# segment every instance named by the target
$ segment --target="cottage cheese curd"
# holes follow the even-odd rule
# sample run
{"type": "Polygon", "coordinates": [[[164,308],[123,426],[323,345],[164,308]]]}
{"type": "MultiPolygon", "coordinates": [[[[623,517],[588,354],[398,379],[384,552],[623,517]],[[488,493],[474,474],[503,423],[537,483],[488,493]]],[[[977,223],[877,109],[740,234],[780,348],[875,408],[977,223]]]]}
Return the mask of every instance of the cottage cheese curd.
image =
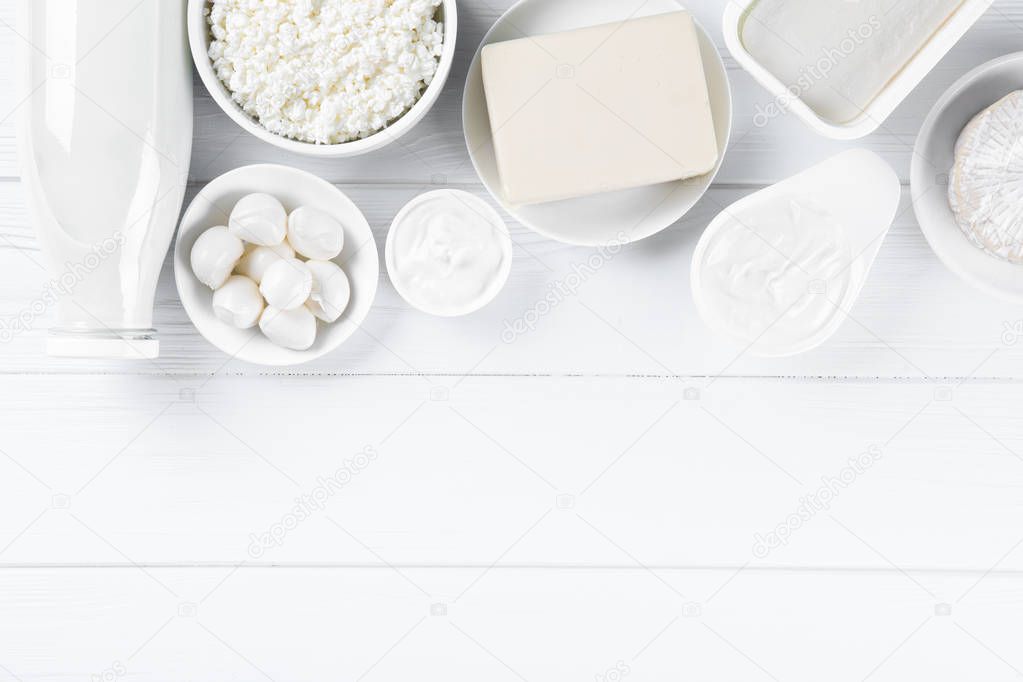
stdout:
{"type": "Polygon", "coordinates": [[[435,75],[443,44],[443,25],[433,19],[441,0],[278,0],[269,3],[252,0],[210,0],[208,19],[212,36],[209,52],[215,71],[242,109],[273,133],[301,141],[320,144],[338,144],[373,135],[407,112],[418,100],[435,75]]]}

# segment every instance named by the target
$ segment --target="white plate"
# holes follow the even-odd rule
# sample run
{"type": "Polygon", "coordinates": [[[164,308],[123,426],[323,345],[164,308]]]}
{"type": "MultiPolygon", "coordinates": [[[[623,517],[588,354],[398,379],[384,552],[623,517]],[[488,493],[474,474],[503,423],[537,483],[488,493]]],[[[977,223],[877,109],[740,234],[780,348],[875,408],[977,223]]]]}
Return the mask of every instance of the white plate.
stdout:
{"type": "Polygon", "coordinates": [[[493,147],[480,66],[480,51],[487,44],[534,35],[558,32],[685,9],[677,0],[648,0],[644,3],[618,0],[521,0],[497,21],[481,42],[468,72],[463,101],[463,126],[470,157],[478,174],[493,197],[519,222],[542,235],[561,242],[590,246],[639,240],[657,233],[675,223],[693,207],[710,185],[719,170],[727,149],[731,128],[732,105],[728,79],[724,63],[705,30],[696,23],[707,80],[720,153],[718,163],[712,172],[696,178],[568,200],[528,206],[510,206],[503,200],[493,147]]]}
{"type": "Polygon", "coordinates": [[[253,165],[230,171],[207,184],[193,200],[184,215],[179,229],[174,256],[175,281],[182,303],[191,321],[205,338],[225,353],[250,363],[273,366],[295,365],[313,360],[337,348],[359,328],[372,306],[379,279],[379,264],[377,248],[370,226],[361,212],[345,194],[329,183],[305,171],[278,165],[253,165]],[[193,245],[200,234],[208,228],[226,224],[231,210],[240,198],[252,192],[265,192],[278,198],[289,212],[303,205],[318,207],[336,217],[345,229],[344,250],[334,261],[345,271],[351,283],[352,295],[349,307],[338,321],[329,325],[319,321],[316,341],[310,349],[303,351],[285,349],[272,344],[257,328],[241,330],[224,323],[214,315],[212,305],[213,292],[196,278],[191,269],[190,256],[193,245]]]}
{"type": "Polygon", "coordinates": [[[917,138],[911,168],[911,187],[914,208],[920,227],[931,247],[946,267],[980,290],[1017,303],[1023,303],[1023,265],[1010,263],[990,255],[972,244],[958,226],[948,202],[948,174],[954,163],[954,146],[962,130],[974,116],[1012,91],[1023,89],[1023,53],[1013,53],[983,64],[959,79],[937,102],[926,119],[917,138]]]}

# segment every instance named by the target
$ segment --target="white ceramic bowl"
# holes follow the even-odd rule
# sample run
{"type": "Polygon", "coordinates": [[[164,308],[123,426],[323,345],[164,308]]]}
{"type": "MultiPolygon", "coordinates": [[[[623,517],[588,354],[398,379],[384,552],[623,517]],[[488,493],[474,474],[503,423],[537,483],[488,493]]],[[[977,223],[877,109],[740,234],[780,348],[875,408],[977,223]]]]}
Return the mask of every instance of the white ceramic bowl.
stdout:
{"type": "Polygon", "coordinates": [[[675,223],[689,211],[708,189],[722,164],[730,138],[732,119],[732,102],[725,65],[707,32],[696,23],[708,86],[720,155],[714,170],[696,178],[574,199],[527,206],[511,206],[504,201],[494,151],[480,64],[480,51],[487,44],[533,35],[557,32],[685,9],[677,0],[648,0],[637,9],[636,3],[617,0],[520,0],[499,19],[483,39],[468,72],[463,101],[463,126],[470,157],[483,183],[494,198],[518,221],[541,235],[564,243],[592,246],[635,241],[654,235],[675,223]]]}
{"type": "Polygon", "coordinates": [[[253,165],[231,171],[217,178],[204,187],[192,201],[185,213],[178,232],[174,256],[175,281],[182,303],[191,321],[205,338],[225,353],[250,363],[273,366],[296,365],[316,359],[337,348],[357,330],[368,314],[376,294],[379,278],[379,264],[377,248],[370,226],[361,212],[347,196],[331,184],[304,171],[280,165],[253,165]],[[214,315],[212,304],[213,291],[201,283],[193,274],[190,263],[191,250],[198,236],[208,228],[226,224],[231,210],[240,198],[252,192],[265,192],[278,198],[289,212],[302,205],[310,205],[328,212],[341,222],[345,231],[344,250],[334,261],[346,272],[351,284],[352,294],[349,306],[339,320],[329,325],[320,320],[315,344],[306,351],[294,351],[274,345],[257,328],[241,330],[224,323],[214,315]]]}
{"type": "Polygon", "coordinates": [[[1023,89],[1023,52],[1004,56],[979,66],[962,77],[939,99],[924,122],[916,142],[911,168],[911,187],[914,208],[918,222],[927,240],[939,258],[948,268],[970,284],[986,292],[1017,303],[1023,303],[1023,265],[1010,263],[990,255],[973,245],[957,225],[948,200],[948,174],[954,163],[954,146],[962,130],[974,116],[1012,91],[1023,89]]]}
{"type": "Polygon", "coordinates": [[[245,130],[264,141],[289,151],[315,157],[338,158],[358,156],[383,147],[400,138],[424,118],[439,97],[445,85],[454,60],[457,34],[457,13],[456,0],[443,0],[436,17],[444,23],[444,45],[435,77],[412,108],[388,127],[366,138],[332,145],[321,145],[295,140],[270,132],[245,112],[233,100],[229,91],[216,74],[208,55],[211,36],[205,13],[209,0],[188,0],[187,17],[189,41],[194,62],[202,80],[213,99],[227,115],[245,130]]]}
{"type": "Polygon", "coordinates": [[[506,284],[510,274],[513,258],[513,244],[506,225],[498,212],[484,200],[461,190],[442,189],[422,194],[414,198],[401,209],[392,222],[385,245],[385,263],[391,281],[398,293],[408,304],[425,313],[442,317],[457,317],[467,315],[480,310],[496,298],[506,284]],[[485,221],[490,224],[498,235],[504,255],[502,267],[488,287],[478,299],[461,308],[438,309],[421,300],[416,291],[406,289],[402,278],[398,276],[397,256],[395,243],[400,225],[411,211],[423,203],[433,199],[452,199],[463,204],[485,221]]]}

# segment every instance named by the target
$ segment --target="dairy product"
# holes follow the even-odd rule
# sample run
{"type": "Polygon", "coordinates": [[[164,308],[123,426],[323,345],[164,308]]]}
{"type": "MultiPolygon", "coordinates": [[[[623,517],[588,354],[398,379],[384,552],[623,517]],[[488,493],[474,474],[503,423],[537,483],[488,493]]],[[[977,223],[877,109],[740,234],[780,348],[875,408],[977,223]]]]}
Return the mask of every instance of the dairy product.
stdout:
{"type": "Polygon", "coordinates": [[[512,205],[540,203],[704,175],[715,167],[719,153],[696,29],[688,12],[675,12],[628,21],[486,45],[481,52],[482,73],[497,162],[505,200],[512,205]]]}
{"type": "Polygon", "coordinates": [[[964,3],[959,0],[758,0],[747,13],[741,27],[741,42],[752,56],[822,118],[833,123],[846,123],[862,115],[874,99],[964,3]]]}
{"type": "Polygon", "coordinates": [[[305,142],[335,144],[366,137],[381,130],[412,107],[435,76],[443,44],[443,26],[433,18],[442,0],[277,0],[268,3],[249,0],[212,0],[208,19],[213,38],[208,52],[216,73],[243,110],[271,132],[305,142]]]}
{"type": "Polygon", "coordinates": [[[298,259],[280,259],[271,265],[266,271],[259,286],[260,292],[266,300],[268,305],[284,310],[288,310],[305,305],[312,291],[313,276],[306,264],[298,259]]]}
{"type": "Polygon", "coordinates": [[[244,242],[229,232],[228,227],[216,226],[206,230],[197,238],[191,250],[190,259],[192,270],[201,283],[212,289],[220,288],[228,279],[245,251],[244,242]]]}
{"type": "Polygon", "coordinates": [[[849,287],[851,254],[845,228],[823,207],[803,197],[786,197],[782,200],[746,209],[725,209],[724,219],[707,244],[702,267],[701,289],[708,311],[716,318],[712,323],[742,344],[756,343],[760,348],[783,348],[803,343],[827,327],[840,312],[836,303],[844,300],[849,287]]]}
{"type": "Polygon", "coordinates": [[[260,284],[267,269],[278,260],[295,258],[295,251],[287,240],[278,245],[269,247],[267,246],[251,245],[247,247],[243,256],[235,267],[234,271],[253,280],[256,284],[260,284]]]}
{"type": "Polygon", "coordinates": [[[492,300],[502,288],[509,274],[512,256],[511,241],[502,219],[487,203],[468,193],[454,190],[440,190],[421,195],[404,207],[393,221],[386,243],[387,269],[396,288],[404,299],[420,310],[440,316],[464,315],[479,309],[492,300]]]}
{"type": "Polygon", "coordinates": [[[265,307],[264,300],[256,283],[247,277],[236,275],[229,278],[223,285],[214,292],[212,302],[214,312],[217,318],[226,323],[241,329],[247,329],[256,325],[265,307]]]}
{"type": "Polygon", "coordinates": [[[693,294],[700,315],[709,326],[741,345],[744,353],[763,356],[782,356],[805,352],[822,343],[841,326],[860,291],[897,210],[902,188],[897,174],[874,153],[850,149],[799,174],[742,199],[721,212],[708,227],[694,252],[691,279],[693,294]]]}
{"type": "Polygon", "coordinates": [[[239,330],[257,326],[272,343],[291,350],[306,350],[314,344],[318,331],[317,318],[329,325],[339,320],[351,301],[352,291],[348,278],[340,266],[329,260],[305,260],[307,253],[339,257],[344,242],[343,227],[330,213],[308,206],[299,206],[289,215],[279,200],[268,194],[246,194],[231,208],[231,228],[220,226],[205,229],[191,244],[189,255],[192,273],[202,283],[212,289],[212,311],[218,320],[239,330]],[[289,238],[301,244],[303,253],[297,253],[289,238]],[[236,235],[259,241],[246,243],[236,235]]]}
{"type": "Polygon", "coordinates": [[[351,287],[349,279],[342,269],[330,261],[308,261],[306,264],[313,276],[311,295],[305,305],[317,318],[329,323],[334,322],[341,316],[350,303],[351,297],[351,287]]]}
{"type": "Polygon", "coordinates": [[[1014,91],[975,116],[962,132],[955,146],[955,162],[949,174],[948,198],[958,225],[973,244],[994,256],[1015,263],[1023,263],[1023,91],[1014,91]]]}
{"type": "Polygon", "coordinates": [[[301,351],[307,350],[314,344],[317,333],[317,322],[313,314],[305,306],[284,310],[268,305],[263,312],[259,320],[259,327],[263,334],[273,343],[284,348],[301,351]]]}
{"type": "Polygon", "coordinates": [[[316,208],[307,206],[298,208],[290,214],[288,221],[288,240],[297,252],[306,258],[325,261],[335,258],[341,253],[344,243],[344,233],[342,225],[332,216],[326,212],[316,208]]]}
{"type": "Polygon", "coordinates": [[[53,355],[152,359],[159,351],[153,328],[153,305],[158,277],[177,221],[187,181],[192,135],[192,66],[187,48],[183,3],[128,0],[78,0],[69,3],[20,0],[18,10],[23,23],[18,45],[21,66],[17,102],[19,158],[29,211],[52,275],[59,282],[70,276],[75,283],[57,300],[57,321],[46,344],[53,355]]]}
{"type": "Polygon", "coordinates": [[[248,243],[265,246],[276,246],[284,242],[287,235],[287,212],[277,199],[265,193],[254,193],[241,198],[230,213],[228,226],[231,234],[248,243]]]}

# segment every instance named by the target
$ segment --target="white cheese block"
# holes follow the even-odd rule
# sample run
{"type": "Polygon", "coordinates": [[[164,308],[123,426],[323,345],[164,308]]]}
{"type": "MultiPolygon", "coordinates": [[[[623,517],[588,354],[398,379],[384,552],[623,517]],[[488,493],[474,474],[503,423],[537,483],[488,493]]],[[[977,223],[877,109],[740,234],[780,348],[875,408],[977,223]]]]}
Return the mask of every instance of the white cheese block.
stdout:
{"type": "Polygon", "coordinates": [[[533,204],[694,177],[712,171],[718,159],[718,147],[697,35],[692,19],[687,12],[674,12],[622,22],[492,44],[482,50],[482,71],[498,167],[506,201],[512,205],[533,204]]]}
{"type": "Polygon", "coordinates": [[[949,174],[949,202],[958,224],[972,243],[994,256],[1015,263],[1023,262],[1023,91],[1016,91],[1003,98],[973,118],[962,132],[956,144],[954,165],[949,174]]]}

